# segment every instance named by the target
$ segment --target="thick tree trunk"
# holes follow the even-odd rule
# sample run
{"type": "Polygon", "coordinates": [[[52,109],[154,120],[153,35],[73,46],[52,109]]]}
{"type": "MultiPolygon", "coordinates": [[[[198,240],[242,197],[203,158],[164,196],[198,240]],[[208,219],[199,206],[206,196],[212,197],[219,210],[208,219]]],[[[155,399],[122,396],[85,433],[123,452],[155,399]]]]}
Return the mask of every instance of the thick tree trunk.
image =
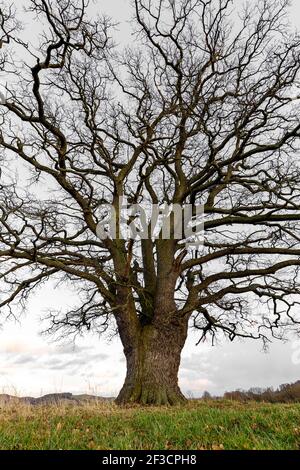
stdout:
{"type": "Polygon", "coordinates": [[[181,352],[185,342],[187,333],[187,329],[186,325],[162,325],[158,328],[151,325],[147,325],[142,328],[138,342],[136,346],[124,345],[124,351],[127,362],[127,373],[124,385],[119,394],[116,401],[119,404],[134,403],[158,405],[164,405],[181,403],[186,400],[178,385],[178,372],[180,364],[181,352]]]}

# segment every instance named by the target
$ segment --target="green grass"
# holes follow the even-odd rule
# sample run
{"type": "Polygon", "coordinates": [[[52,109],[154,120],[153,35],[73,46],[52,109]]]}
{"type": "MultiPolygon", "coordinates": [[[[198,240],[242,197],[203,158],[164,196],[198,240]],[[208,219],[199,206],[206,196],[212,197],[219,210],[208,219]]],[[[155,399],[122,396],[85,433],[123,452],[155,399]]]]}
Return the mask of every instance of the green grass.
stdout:
{"type": "Polygon", "coordinates": [[[281,404],[266,404],[227,402],[229,401],[211,402],[192,401],[184,407],[166,408],[118,408],[113,403],[87,404],[79,407],[66,405],[33,407],[22,405],[5,405],[0,408],[0,449],[100,449],[104,450],[167,449],[211,449],[215,450],[228,449],[300,449],[300,404],[285,405],[281,404]]]}

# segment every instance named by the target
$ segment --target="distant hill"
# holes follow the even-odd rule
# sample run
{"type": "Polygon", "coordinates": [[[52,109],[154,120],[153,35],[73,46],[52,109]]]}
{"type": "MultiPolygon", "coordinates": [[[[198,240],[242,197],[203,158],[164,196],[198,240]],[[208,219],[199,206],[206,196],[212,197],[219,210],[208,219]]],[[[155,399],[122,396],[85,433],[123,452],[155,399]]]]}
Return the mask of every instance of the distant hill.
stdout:
{"type": "Polygon", "coordinates": [[[47,394],[43,396],[37,398],[31,397],[20,397],[14,396],[7,394],[0,394],[0,405],[7,404],[19,403],[23,403],[33,405],[53,404],[60,403],[80,404],[84,402],[94,401],[100,401],[100,402],[113,400],[113,398],[107,397],[109,398],[85,394],[78,395],[74,395],[71,393],[53,393],[51,394],[47,394]]]}

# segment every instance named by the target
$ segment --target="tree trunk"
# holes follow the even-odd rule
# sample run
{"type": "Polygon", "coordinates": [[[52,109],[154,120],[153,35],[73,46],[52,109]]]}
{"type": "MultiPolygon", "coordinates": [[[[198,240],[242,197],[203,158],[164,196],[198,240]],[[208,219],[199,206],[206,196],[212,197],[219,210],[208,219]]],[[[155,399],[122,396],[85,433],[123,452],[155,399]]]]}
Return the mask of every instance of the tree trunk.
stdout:
{"type": "Polygon", "coordinates": [[[117,404],[133,403],[159,405],[172,405],[186,401],[178,385],[178,374],[181,352],[185,342],[187,334],[187,325],[160,325],[157,328],[152,325],[147,325],[142,328],[137,345],[133,347],[129,345],[124,344],[124,351],[127,362],[127,373],[125,382],[116,400],[117,404]]]}

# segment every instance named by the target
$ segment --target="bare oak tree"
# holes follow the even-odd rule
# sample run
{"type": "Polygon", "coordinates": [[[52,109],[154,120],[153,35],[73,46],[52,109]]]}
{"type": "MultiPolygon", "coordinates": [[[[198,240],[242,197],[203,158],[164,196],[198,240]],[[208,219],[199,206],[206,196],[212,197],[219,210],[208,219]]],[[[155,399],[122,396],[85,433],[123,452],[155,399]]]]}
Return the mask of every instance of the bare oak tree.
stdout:
{"type": "Polygon", "coordinates": [[[172,404],[185,400],[178,386],[178,371],[189,324],[199,330],[199,339],[220,334],[232,340],[237,337],[262,339],[281,338],[286,331],[299,325],[300,199],[299,142],[300,131],[299,98],[300,37],[289,29],[288,0],[259,0],[245,5],[229,0],[136,0],[132,2],[133,39],[126,49],[117,44],[118,34],[112,21],[107,17],[90,18],[88,0],[27,0],[27,15],[35,17],[42,30],[38,42],[28,41],[12,6],[1,5],[1,69],[6,99],[1,101],[0,157],[1,161],[0,213],[1,309],[13,313],[14,303],[25,301],[30,293],[50,279],[75,283],[78,291],[78,307],[68,312],[50,314],[52,329],[73,332],[93,329],[101,332],[116,324],[127,361],[127,376],[117,402],[172,404]],[[185,249],[185,239],[99,239],[96,234],[103,204],[113,204],[117,209],[121,195],[131,203],[178,204],[203,204],[205,208],[205,229],[203,246],[198,251],[185,249]]]}

